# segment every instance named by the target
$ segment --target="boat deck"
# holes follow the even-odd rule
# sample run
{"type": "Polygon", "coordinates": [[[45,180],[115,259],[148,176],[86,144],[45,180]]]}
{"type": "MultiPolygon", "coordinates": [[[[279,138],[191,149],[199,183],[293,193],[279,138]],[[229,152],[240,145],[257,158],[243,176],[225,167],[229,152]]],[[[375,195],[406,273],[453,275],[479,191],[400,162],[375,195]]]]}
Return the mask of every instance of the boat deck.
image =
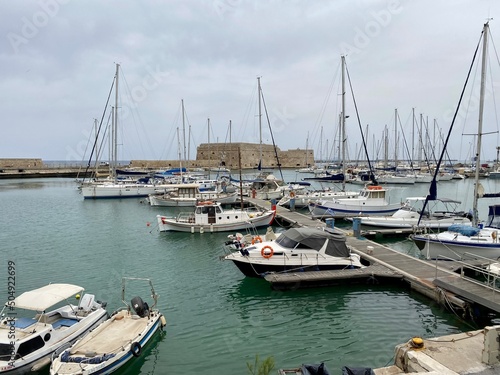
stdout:
{"type": "Polygon", "coordinates": [[[84,356],[91,352],[93,356],[106,354],[115,353],[131,343],[143,332],[148,323],[148,319],[140,318],[138,316],[129,314],[125,311],[121,311],[105,322],[99,327],[89,334],[76,345],[71,348],[70,355],[80,355],[84,356]]]}
{"type": "MultiPolygon", "coordinates": [[[[362,237],[354,237],[352,231],[345,231],[347,235],[347,244],[366,261],[370,263],[368,267],[358,270],[326,271],[296,273],[270,274],[265,277],[272,287],[278,289],[295,289],[300,287],[334,285],[341,283],[358,283],[361,279],[374,281],[399,279],[405,281],[415,290],[441,303],[446,301],[463,308],[472,303],[500,313],[500,289],[463,276],[456,271],[469,267],[481,267],[481,261],[460,262],[456,261],[431,261],[419,259],[397,251],[362,237]]],[[[282,207],[277,207],[277,217],[295,226],[326,227],[325,223],[313,219],[309,216],[290,211],[282,207]]],[[[250,203],[269,208],[270,202],[254,199],[248,199],[250,203]]]]}

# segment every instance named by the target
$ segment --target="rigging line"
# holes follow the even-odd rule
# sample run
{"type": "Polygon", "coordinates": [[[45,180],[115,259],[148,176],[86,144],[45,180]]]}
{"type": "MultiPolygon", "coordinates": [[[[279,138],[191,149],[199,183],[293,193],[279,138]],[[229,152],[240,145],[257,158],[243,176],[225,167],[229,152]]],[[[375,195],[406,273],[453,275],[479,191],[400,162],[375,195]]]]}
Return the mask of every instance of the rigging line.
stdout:
{"type": "MultiPolygon", "coordinates": [[[[106,111],[108,107],[109,101],[111,97],[113,90],[116,78],[116,75],[115,75],[112,82],[111,86],[105,106],[101,118],[97,133],[97,136],[100,132],[101,128],[106,111]]],[[[86,167],[85,174],[86,176],[91,163],[91,162],[93,155],[96,150],[97,137],[96,135],[96,139],[94,142],[88,162],[86,167]]],[[[97,166],[97,161],[95,165],[97,166]]],[[[84,179],[85,181],[85,176],[84,179]]]]}
{"type": "Polygon", "coordinates": [[[420,126],[418,126],[419,139],[420,143],[420,147],[424,155],[425,161],[425,162],[430,173],[432,169],[430,163],[429,157],[427,153],[426,147],[424,147],[424,142],[422,134],[422,127],[420,126]]]}
{"type": "Polygon", "coordinates": [[[407,143],[400,117],[399,118],[399,113],[397,116],[397,120],[399,120],[399,122],[400,128],[402,132],[403,142],[404,148],[405,148],[408,155],[408,158],[410,162],[410,166],[413,172],[415,173],[415,171],[412,158],[410,154],[409,148],[407,143]]]}
{"type": "MultiPolygon", "coordinates": [[[[106,126],[105,126],[103,135],[101,139],[101,142],[99,146],[96,151],[96,160],[100,160],[101,155],[104,149],[104,144],[106,136],[107,131],[108,133],[109,125],[110,121],[112,117],[112,111],[110,111],[108,115],[108,118],[106,126]]],[[[96,161],[95,170],[97,170],[97,163],[96,161]]]]}
{"type": "MultiPolygon", "coordinates": [[[[445,143],[438,162],[436,166],[433,178],[431,182],[429,190],[429,194],[427,195],[422,208],[422,212],[424,211],[427,205],[429,200],[435,200],[437,196],[437,184],[436,179],[439,172],[439,169],[452,132],[455,121],[457,117],[462,100],[475,62],[482,38],[483,38],[483,31],[482,31],[472,59],[471,63],[456,109],[446,138],[445,143]]],[[[422,214],[421,214],[417,223],[418,226],[422,217],[422,214]]]]}
{"type": "MultiPolygon", "coordinates": [[[[337,80],[338,75],[340,68],[340,64],[339,64],[335,73],[330,83],[327,94],[324,100],[320,109],[320,114],[319,112],[318,117],[314,125],[314,131],[312,135],[313,135],[312,144],[315,144],[317,134],[318,134],[317,128],[323,121],[323,117],[326,111],[326,108],[330,100],[331,94],[332,94],[334,85],[337,80]]],[[[322,141],[320,138],[320,142],[322,141]]]]}
{"type": "Polygon", "coordinates": [[[282,174],[281,164],[279,160],[279,157],[277,152],[276,147],[274,136],[272,130],[267,108],[262,90],[261,90],[260,94],[262,98],[262,102],[264,106],[264,109],[266,116],[272,141],[277,164],[280,174],[282,182],[283,180],[284,182],[283,172],[282,174]]]}
{"type": "MultiPolygon", "coordinates": [[[[495,114],[496,123],[497,127],[497,132],[495,133],[498,133],[498,124],[499,126],[498,113],[497,108],[495,104],[496,102],[495,96],[494,83],[492,73],[492,69],[489,70],[490,76],[491,87],[491,91],[493,98],[493,106],[495,114]]],[[[497,134],[497,138],[498,140],[498,135],[497,134]]],[[[498,141],[497,140],[497,143],[498,145],[498,141]]],[[[498,161],[497,162],[498,164],[498,161]]]]}
{"type": "MultiPolygon", "coordinates": [[[[134,101],[134,99],[124,72],[122,67],[120,65],[120,69],[122,73],[122,78],[125,82],[125,86],[127,89],[127,96],[130,100],[130,111],[135,125],[137,122],[141,128],[144,137],[145,137],[149,150],[153,152],[153,159],[159,160],[154,155],[153,148],[148,136],[141,117],[139,112],[137,108],[138,101],[134,101]],[[135,111],[131,110],[135,107],[135,111]]],[[[141,135],[135,126],[135,130],[138,140],[141,140],[141,135]]],[[[139,142],[140,148],[144,156],[146,154],[141,142],[139,142]]],[[[125,133],[122,128],[122,138],[125,133]]]]}
{"type": "Polygon", "coordinates": [[[371,180],[374,185],[378,185],[378,182],[376,180],[372,165],[368,154],[365,138],[362,127],[358,110],[357,103],[354,96],[352,84],[349,72],[347,68],[347,64],[345,61],[345,67],[349,83],[349,87],[350,87],[356,114],[358,122],[358,124],[361,134],[363,145],[365,152],[369,168],[370,174],[370,176],[369,176],[371,180]]]}

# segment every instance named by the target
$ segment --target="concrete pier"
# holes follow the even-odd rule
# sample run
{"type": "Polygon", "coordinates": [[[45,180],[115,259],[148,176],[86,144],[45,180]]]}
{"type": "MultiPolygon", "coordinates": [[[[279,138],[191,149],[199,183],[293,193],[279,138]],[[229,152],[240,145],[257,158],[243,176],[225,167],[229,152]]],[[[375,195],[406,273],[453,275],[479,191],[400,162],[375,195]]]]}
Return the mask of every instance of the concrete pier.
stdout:
{"type": "Polygon", "coordinates": [[[434,338],[423,339],[419,338],[411,338],[405,343],[395,346],[395,360],[394,365],[373,370],[376,375],[418,374],[452,375],[464,374],[491,375],[500,373],[500,347],[499,342],[500,326],[489,326],[484,329],[434,338]]]}

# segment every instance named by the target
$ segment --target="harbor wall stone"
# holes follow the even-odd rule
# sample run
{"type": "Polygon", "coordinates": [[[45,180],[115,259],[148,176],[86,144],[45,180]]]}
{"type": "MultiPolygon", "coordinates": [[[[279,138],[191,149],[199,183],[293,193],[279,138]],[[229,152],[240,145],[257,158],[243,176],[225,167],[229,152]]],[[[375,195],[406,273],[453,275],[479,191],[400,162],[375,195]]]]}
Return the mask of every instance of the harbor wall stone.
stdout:
{"type": "MultiPolygon", "coordinates": [[[[196,160],[183,162],[183,167],[215,168],[213,167],[223,166],[230,169],[238,169],[241,161],[241,168],[245,169],[258,167],[261,155],[261,145],[249,143],[206,143],[200,145],[197,149],[196,160]]],[[[262,167],[271,168],[277,168],[278,164],[277,157],[282,168],[298,168],[305,167],[309,164],[314,164],[314,154],[313,150],[296,149],[283,151],[278,148],[271,145],[262,144],[262,167]]],[[[132,160],[130,166],[139,168],[178,168],[180,164],[178,160],[160,160],[156,161],[146,160],[132,160]]]]}
{"type": "Polygon", "coordinates": [[[2,158],[0,161],[0,168],[3,169],[28,169],[28,168],[32,169],[43,168],[45,167],[43,163],[42,159],[34,158],[2,158]]]}

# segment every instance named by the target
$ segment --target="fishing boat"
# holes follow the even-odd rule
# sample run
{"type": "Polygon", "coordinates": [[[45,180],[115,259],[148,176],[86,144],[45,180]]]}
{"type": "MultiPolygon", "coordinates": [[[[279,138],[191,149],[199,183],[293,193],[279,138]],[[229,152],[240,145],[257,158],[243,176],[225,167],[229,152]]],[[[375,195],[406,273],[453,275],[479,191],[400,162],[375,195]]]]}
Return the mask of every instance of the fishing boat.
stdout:
{"type": "MultiPolygon", "coordinates": [[[[329,228],[321,229],[300,227],[290,229],[276,236],[276,240],[263,240],[258,236],[253,238],[250,246],[244,246],[224,257],[225,260],[232,261],[245,276],[252,277],[262,277],[265,273],[276,272],[311,271],[363,268],[359,255],[352,253],[346,242],[345,234],[338,230],[329,228]]],[[[225,243],[233,248],[234,244],[225,243]]]]}
{"type": "MultiPolygon", "coordinates": [[[[457,224],[471,226],[469,214],[458,210],[458,206],[462,203],[459,201],[444,198],[436,199],[430,207],[421,215],[423,205],[426,199],[425,197],[408,197],[403,205],[400,209],[390,216],[359,216],[360,222],[363,226],[389,228],[429,228],[442,230],[446,230],[451,225],[457,224]]],[[[351,221],[354,218],[346,218],[351,221]]]]}
{"type": "Polygon", "coordinates": [[[353,217],[362,215],[369,216],[378,216],[391,215],[401,208],[401,203],[390,203],[386,196],[388,190],[378,185],[374,185],[368,184],[362,189],[357,197],[331,200],[320,200],[309,203],[308,208],[313,218],[322,218],[327,217],[340,218],[353,217]]]}
{"type": "MultiPolygon", "coordinates": [[[[483,28],[482,35],[482,61],[478,127],[477,128],[477,137],[475,175],[475,181],[473,197],[472,220],[472,226],[451,226],[447,231],[436,233],[413,234],[411,237],[426,259],[448,259],[459,260],[479,256],[483,258],[498,259],[500,255],[500,243],[498,239],[500,227],[500,205],[490,205],[486,224],[479,223],[478,216],[478,199],[486,195],[482,186],[479,182],[481,166],[480,158],[483,129],[482,130],[485,92],[487,45],[490,24],[486,23],[483,28]]],[[[437,186],[434,178],[430,185],[429,194],[426,201],[431,201],[437,198],[437,186]]],[[[435,177],[438,173],[446,147],[444,148],[436,168],[435,177]]],[[[449,130],[448,139],[456,117],[456,113],[449,130]]],[[[461,99],[456,110],[460,108],[461,99]]],[[[496,194],[488,194],[492,196],[499,196],[496,194]]],[[[471,70],[474,64],[474,60],[470,68],[471,70]]],[[[476,51],[480,48],[478,43],[476,51]]],[[[464,89],[467,85],[467,79],[464,89]]]]}
{"type": "Polygon", "coordinates": [[[263,211],[255,209],[223,209],[219,202],[209,201],[198,202],[194,210],[190,212],[181,212],[175,217],[170,217],[157,215],[157,219],[159,231],[166,231],[197,232],[202,233],[206,231],[213,232],[234,231],[257,227],[267,226],[271,224],[275,215],[275,211],[271,210],[263,211]]]}
{"type": "Polygon", "coordinates": [[[110,374],[131,360],[141,356],[143,348],[150,341],[154,334],[167,324],[164,315],[156,308],[158,296],[155,292],[151,279],[129,278],[122,278],[122,300],[125,306],[116,311],[110,318],[102,323],[94,330],[86,336],[75,343],[70,347],[62,351],[53,361],[50,368],[50,375],[71,375],[110,374]],[[129,303],[125,302],[125,293],[126,281],[149,281],[153,303],[151,307],[140,297],[133,297],[129,303]]]}
{"type": "Polygon", "coordinates": [[[93,294],[83,294],[85,288],[70,284],[50,284],[40,288],[25,292],[16,297],[9,291],[9,297],[1,312],[0,337],[0,347],[2,351],[0,357],[0,374],[22,374],[32,371],[37,371],[49,365],[51,355],[62,346],[74,342],[106,320],[108,316],[104,303],[96,301],[93,294]],[[73,304],[69,301],[72,297],[79,299],[79,304],[73,304]]]}

